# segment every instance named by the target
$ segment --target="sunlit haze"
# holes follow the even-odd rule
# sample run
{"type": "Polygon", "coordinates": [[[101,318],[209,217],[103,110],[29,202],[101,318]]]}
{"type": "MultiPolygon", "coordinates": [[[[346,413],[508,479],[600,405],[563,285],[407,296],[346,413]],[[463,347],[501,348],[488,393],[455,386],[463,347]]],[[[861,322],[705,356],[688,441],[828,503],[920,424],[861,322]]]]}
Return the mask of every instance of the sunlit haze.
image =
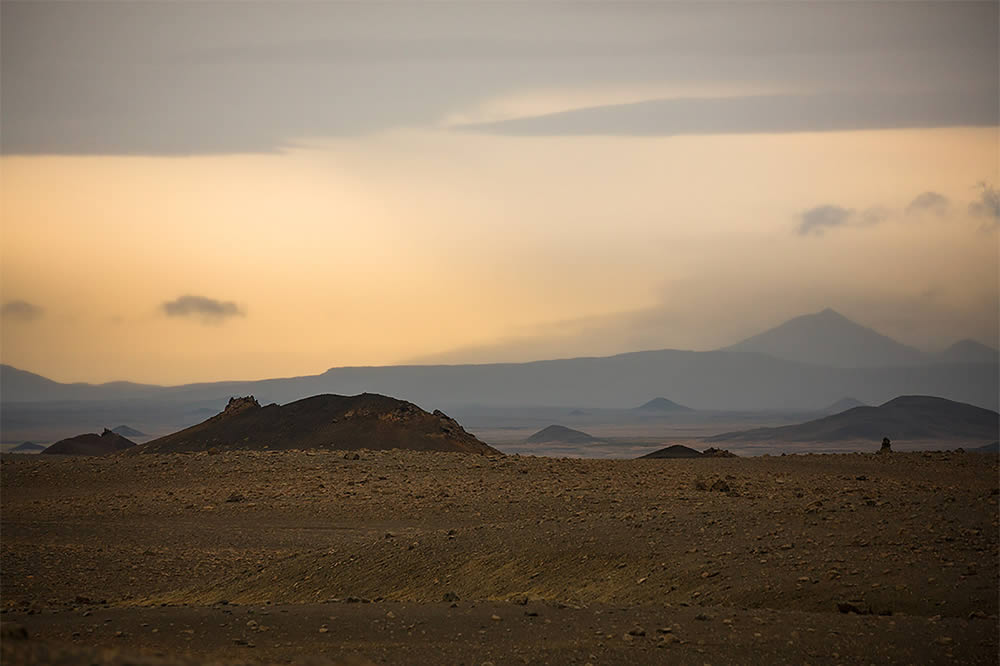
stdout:
{"type": "Polygon", "coordinates": [[[229,3],[71,4],[3,2],[2,32],[2,355],[2,362],[61,381],[128,380],[163,384],[312,374],[333,366],[517,361],[668,348],[708,350],[726,346],[792,317],[829,307],[906,344],[933,351],[967,337],[996,347],[998,332],[998,163],[996,3],[798,5],[710,5],[490,5],[252,4],[244,17],[229,3]]]}

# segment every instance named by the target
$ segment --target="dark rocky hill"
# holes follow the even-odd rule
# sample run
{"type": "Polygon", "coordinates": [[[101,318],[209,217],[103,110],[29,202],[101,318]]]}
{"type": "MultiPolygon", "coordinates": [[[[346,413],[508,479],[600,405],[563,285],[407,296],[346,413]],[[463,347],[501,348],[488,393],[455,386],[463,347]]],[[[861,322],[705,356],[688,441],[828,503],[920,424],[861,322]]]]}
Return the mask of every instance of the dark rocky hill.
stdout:
{"type": "Polygon", "coordinates": [[[837,414],[796,425],[732,432],[706,438],[710,442],[735,441],[776,441],[827,442],[862,439],[878,441],[885,437],[895,440],[963,440],[988,442],[995,439],[1000,428],[1000,414],[994,411],[937,397],[925,396],[901,396],[876,407],[856,407],[837,414]]]}
{"type": "Polygon", "coordinates": [[[587,433],[559,425],[551,425],[528,437],[525,441],[529,443],[550,443],[554,442],[567,443],[583,443],[599,441],[598,439],[587,433]]]}
{"type": "Polygon", "coordinates": [[[688,458],[698,458],[702,457],[702,453],[692,448],[681,445],[672,445],[639,457],[645,459],[665,459],[688,458]]]}
{"type": "Polygon", "coordinates": [[[498,452],[467,432],[454,420],[439,411],[428,413],[411,403],[382,395],[366,393],[354,397],[328,394],[314,396],[286,404],[261,406],[252,396],[232,399],[224,411],[199,424],[140,445],[134,450],[135,454],[244,449],[251,450],[323,449],[347,450],[368,449],[376,450],[397,449],[493,454],[498,452]]]}
{"type": "Polygon", "coordinates": [[[136,446],[134,442],[105,428],[102,434],[90,433],[80,435],[58,441],[39,453],[43,454],[82,455],[99,456],[126,450],[136,446]]]}

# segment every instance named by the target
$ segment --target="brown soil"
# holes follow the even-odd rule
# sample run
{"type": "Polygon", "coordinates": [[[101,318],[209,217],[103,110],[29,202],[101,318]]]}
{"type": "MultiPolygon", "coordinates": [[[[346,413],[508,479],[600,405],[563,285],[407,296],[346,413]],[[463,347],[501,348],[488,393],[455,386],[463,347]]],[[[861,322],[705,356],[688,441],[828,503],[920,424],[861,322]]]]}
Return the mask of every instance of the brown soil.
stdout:
{"type": "Polygon", "coordinates": [[[188,661],[359,663],[625,663],[997,663],[998,487],[997,457],[977,454],[912,453],[629,461],[550,459],[401,451],[361,452],[358,461],[328,451],[232,452],[90,458],[5,456],[2,467],[2,620],[25,626],[29,639],[4,638],[4,663],[182,663],[188,661]]]}

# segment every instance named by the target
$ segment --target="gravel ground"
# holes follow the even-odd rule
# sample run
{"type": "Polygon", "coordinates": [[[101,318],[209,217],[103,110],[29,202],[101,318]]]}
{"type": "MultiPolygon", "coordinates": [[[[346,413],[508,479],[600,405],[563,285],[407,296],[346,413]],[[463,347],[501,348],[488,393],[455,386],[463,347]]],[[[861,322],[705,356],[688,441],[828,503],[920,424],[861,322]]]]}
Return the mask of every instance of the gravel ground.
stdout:
{"type": "Polygon", "coordinates": [[[291,451],[84,457],[3,456],[0,552],[4,663],[486,663],[889,663],[998,663],[998,469],[996,457],[967,453],[808,455],[729,459],[613,461],[392,451],[351,453],[291,451]]]}

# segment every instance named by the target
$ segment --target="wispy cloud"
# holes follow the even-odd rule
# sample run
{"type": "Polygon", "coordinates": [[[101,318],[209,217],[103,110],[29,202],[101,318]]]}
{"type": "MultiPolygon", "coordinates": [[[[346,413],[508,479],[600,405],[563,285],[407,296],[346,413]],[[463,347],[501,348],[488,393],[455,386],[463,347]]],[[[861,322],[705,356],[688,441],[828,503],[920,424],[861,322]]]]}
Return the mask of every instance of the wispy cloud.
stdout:
{"type": "Polygon", "coordinates": [[[823,205],[805,211],[799,215],[800,222],[797,232],[801,235],[822,235],[826,230],[847,225],[854,214],[853,209],[848,209],[835,205],[823,205]]]}
{"type": "Polygon", "coordinates": [[[32,321],[44,316],[44,308],[35,304],[22,300],[12,300],[4,303],[0,308],[0,316],[23,321],[32,321]]]}
{"type": "Polygon", "coordinates": [[[979,185],[981,191],[979,200],[970,203],[968,209],[970,214],[976,217],[985,218],[986,222],[985,228],[988,230],[997,230],[1000,226],[1000,190],[991,185],[984,182],[979,185]]]}
{"type": "Polygon", "coordinates": [[[224,301],[196,295],[183,295],[174,300],[165,302],[161,306],[162,311],[169,317],[194,317],[199,318],[206,322],[219,322],[232,317],[245,316],[245,311],[232,301],[224,301]]]}
{"type": "Polygon", "coordinates": [[[945,196],[933,191],[926,191],[915,197],[906,207],[905,212],[909,214],[928,212],[941,216],[945,215],[948,211],[950,206],[950,200],[945,196]]]}

